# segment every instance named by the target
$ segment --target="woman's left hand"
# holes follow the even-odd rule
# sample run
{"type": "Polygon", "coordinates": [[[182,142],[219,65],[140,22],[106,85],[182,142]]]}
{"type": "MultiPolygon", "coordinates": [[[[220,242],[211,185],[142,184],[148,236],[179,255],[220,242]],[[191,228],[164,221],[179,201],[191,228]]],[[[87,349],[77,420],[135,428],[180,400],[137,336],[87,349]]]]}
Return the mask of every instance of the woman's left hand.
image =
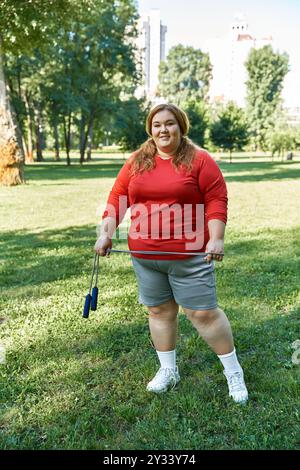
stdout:
{"type": "Polygon", "coordinates": [[[221,261],[223,260],[224,252],[224,239],[215,239],[213,240],[209,240],[209,241],[206,246],[206,253],[208,253],[208,255],[203,259],[208,263],[210,263],[212,259],[216,260],[217,261],[221,261]]]}

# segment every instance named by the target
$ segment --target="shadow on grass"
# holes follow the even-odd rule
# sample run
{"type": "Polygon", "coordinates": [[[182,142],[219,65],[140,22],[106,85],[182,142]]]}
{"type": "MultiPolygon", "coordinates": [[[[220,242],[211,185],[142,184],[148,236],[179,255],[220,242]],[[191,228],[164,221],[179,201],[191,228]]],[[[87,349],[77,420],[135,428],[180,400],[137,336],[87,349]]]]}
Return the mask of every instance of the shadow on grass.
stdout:
{"type": "MultiPolygon", "coordinates": [[[[55,281],[73,279],[83,275],[91,275],[94,254],[93,247],[95,242],[93,226],[83,226],[57,230],[46,230],[41,233],[34,233],[25,231],[17,232],[5,232],[1,234],[0,248],[2,255],[0,277],[0,285],[6,289],[6,295],[10,295],[16,288],[29,286],[34,287],[55,281]]],[[[261,299],[277,285],[277,294],[290,288],[299,275],[299,262],[300,250],[299,246],[300,232],[300,226],[286,231],[278,230],[259,234],[258,238],[247,240],[228,241],[226,248],[226,257],[223,265],[216,263],[217,271],[233,278],[230,284],[235,292],[235,296],[248,297],[254,295],[261,299]]],[[[109,259],[100,260],[100,272],[107,279],[111,271],[115,276],[122,275],[131,269],[130,259],[128,255],[112,254],[109,259]],[[126,268],[124,261],[129,262],[126,268]]],[[[121,247],[127,248],[126,240],[114,241],[114,248],[121,247]]]]}
{"type": "MultiPolygon", "coordinates": [[[[2,430],[1,448],[29,449],[172,449],[295,448],[297,444],[296,424],[293,415],[297,408],[298,398],[296,383],[296,372],[291,361],[291,343],[295,338],[297,313],[283,318],[277,318],[239,328],[237,346],[240,359],[245,371],[250,397],[248,406],[241,408],[231,402],[227,395],[227,389],[219,361],[203,342],[197,340],[195,348],[191,350],[191,344],[186,340],[179,341],[179,364],[181,372],[181,381],[177,387],[162,397],[148,394],[145,390],[147,382],[154,372],[157,362],[154,352],[150,350],[145,326],[137,319],[130,325],[111,324],[109,328],[87,330],[83,339],[63,343],[54,330],[51,342],[46,340],[20,352],[17,357],[9,357],[7,366],[10,370],[9,384],[1,397],[6,401],[0,422],[2,430]],[[21,373],[13,373],[14,358],[21,373]],[[35,371],[29,370],[28,363],[34,364],[35,371]],[[275,429],[275,434],[264,430],[275,429]],[[64,399],[64,406],[59,405],[64,399]]],[[[190,334],[194,331],[189,325],[190,334]]]]}
{"type": "Polygon", "coordinates": [[[115,159],[111,160],[106,159],[106,160],[98,164],[86,165],[87,166],[73,165],[69,166],[69,167],[56,164],[42,164],[27,165],[25,169],[25,177],[27,182],[34,181],[70,179],[87,179],[110,178],[116,177],[124,162],[122,159],[118,160],[115,159]]]}
{"type": "MultiPolygon", "coordinates": [[[[134,275],[125,255],[112,254],[102,267],[104,294],[100,294],[98,311],[89,320],[81,319],[81,312],[65,310],[64,291],[57,294],[60,309],[55,315],[67,320],[48,325],[46,314],[38,330],[36,326],[29,343],[8,354],[7,363],[1,370],[3,374],[1,432],[1,448],[29,449],[80,448],[116,449],[129,448],[137,449],[262,448],[295,448],[299,443],[294,432],[298,396],[293,376],[295,369],[291,362],[291,343],[299,338],[299,307],[292,309],[291,305],[299,291],[299,249],[300,229],[261,232],[255,239],[227,241],[225,263],[217,266],[217,278],[220,285],[219,294],[229,306],[226,312],[235,325],[235,337],[240,359],[245,369],[251,399],[247,407],[240,409],[230,403],[219,363],[184,317],[180,317],[179,363],[182,368],[181,384],[164,397],[146,395],[145,385],[155,371],[156,363],[155,352],[150,348],[148,328],[141,308],[137,303],[134,275]],[[251,311],[255,300],[257,308],[255,314],[251,311]],[[267,305],[273,318],[263,310],[267,305]],[[108,306],[109,312],[103,315],[103,309],[108,306]]],[[[82,297],[77,304],[82,308],[92,265],[94,238],[94,226],[83,226],[33,233],[24,231],[1,234],[1,283],[3,296],[20,302],[40,285],[75,279],[82,287],[82,297]]],[[[232,173],[249,170],[249,175],[237,175],[235,181],[245,181],[254,169],[278,169],[278,164],[243,163],[225,167],[232,173]]],[[[42,317],[44,312],[24,312],[22,318],[16,309],[14,316],[21,325],[30,322],[32,317],[42,317]]],[[[284,163],[283,178],[287,177],[286,169],[294,177],[296,173],[284,163]]],[[[93,178],[98,178],[94,167],[87,170],[93,178]]],[[[74,178],[84,169],[71,169],[74,178]]],[[[69,176],[67,167],[61,173],[61,179],[69,176]]],[[[43,169],[41,179],[49,179],[43,169]]],[[[54,168],[50,179],[57,179],[54,168]]],[[[35,293],[43,299],[43,290],[35,293]]],[[[120,165],[109,170],[116,173],[120,165]]],[[[9,322],[0,326],[10,329],[9,322]]],[[[124,241],[113,246],[126,246],[124,241]]]]}
{"type": "Polygon", "coordinates": [[[271,162],[267,163],[263,162],[240,162],[242,163],[226,164],[220,164],[221,169],[227,182],[250,182],[271,181],[275,181],[289,179],[300,179],[300,173],[299,162],[285,162],[281,163],[277,162],[271,162]],[[295,164],[297,168],[294,168],[295,164]],[[254,172],[256,174],[250,174],[254,172]],[[237,174],[239,173],[245,173],[243,174],[237,174]]]}
{"type": "MultiPolygon", "coordinates": [[[[64,279],[75,278],[82,274],[91,274],[94,255],[93,249],[95,241],[95,230],[94,226],[80,226],[57,230],[46,230],[42,232],[36,233],[23,230],[19,232],[4,232],[0,234],[1,267],[0,274],[0,285],[10,290],[16,287],[27,286],[37,286],[41,284],[64,279]]],[[[119,242],[115,242],[115,246],[121,246],[119,242]]]]}
{"type": "Polygon", "coordinates": [[[222,162],[218,161],[217,163],[223,168],[230,172],[250,171],[255,170],[266,170],[282,168],[287,167],[299,166],[300,161],[288,161],[282,162],[278,161],[270,162],[272,161],[267,162],[259,161],[260,162],[250,161],[237,161],[233,163],[226,162],[222,162]]]}
{"type": "MultiPolygon", "coordinates": [[[[98,163],[84,166],[76,165],[66,167],[56,164],[36,164],[26,166],[25,176],[27,181],[36,181],[68,179],[87,179],[110,178],[115,178],[121,168],[124,164],[124,160],[106,159],[98,163]]],[[[227,182],[233,181],[240,182],[283,180],[284,179],[296,179],[300,177],[300,169],[294,166],[299,166],[299,162],[241,162],[232,164],[220,163],[220,167],[224,173],[227,182]],[[260,172],[260,174],[250,174],[254,172],[260,172]],[[247,173],[241,175],[237,173],[247,173]]]]}
{"type": "MultiPolygon", "coordinates": [[[[103,290],[99,298],[98,310],[86,321],[78,311],[71,312],[63,307],[55,313],[57,322],[47,324],[47,316],[38,327],[40,312],[26,313],[29,322],[35,316],[35,327],[29,342],[7,354],[7,364],[3,366],[2,415],[0,422],[2,430],[1,447],[18,449],[123,448],[147,449],[246,448],[292,448],[296,446],[293,416],[297,401],[295,369],[291,361],[292,342],[299,338],[299,308],[283,310],[299,290],[299,229],[276,231],[260,234],[259,239],[228,242],[225,265],[218,265],[217,274],[223,299],[234,297],[234,303],[228,303],[227,315],[233,320],[237,347],[240,359],[245,369],[251,400],[243,410],[230,403],[219,363],[184,316],[180,316],[179,362],[182,372],[182,379],[178,387],[164,397],[147,395],[145,386],[157,366],[155,352],[150,348],[147,320],[137,302],[135,278],[127,256],[112,254],[103,267],[101,282],[103,290]],[[254,299],[259,311],[254,314],[251,310],[254,299]],[[267,304],[272,311],[272,317],[263,310],[267,304]],[[275,434],[265,432],[266,427],[277,430],[275,434]]],[[[93,238],[91,226],[83,226],[38,234],[23,232],[2,235],[1,244],[5,246],[3,271],[5,294],[14,296],[23,285],[33,287],[63,279],[82,278],[91,272],[93,238]]],[[[58,292],[58,305],[64,305],[64,292],[58,292]]],[[[82,302],[86,293],[84,285],[82,302]]]]}

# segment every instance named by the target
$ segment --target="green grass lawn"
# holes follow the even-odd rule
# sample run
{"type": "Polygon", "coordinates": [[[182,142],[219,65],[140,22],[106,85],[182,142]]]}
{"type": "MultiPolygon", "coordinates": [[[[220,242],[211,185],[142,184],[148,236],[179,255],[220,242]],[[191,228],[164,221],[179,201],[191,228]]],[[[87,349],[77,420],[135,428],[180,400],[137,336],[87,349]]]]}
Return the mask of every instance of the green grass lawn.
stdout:
{"type": "MultiPolygon", "coordinates": [[[[87,320],[82,318],[82,308],[90,280],[97,223],[115,177],[124,160],[120,154],[120,159],[104,157],[93,164],[67,166],[51,163],[29,165],[26,169],[27,185],[0,189],[0,228],[1,342],[6,351],[4,363],[0,364],[1,388],[0,449],[186,449],[300,449],[299,398],[300,366],[292,363],[293,342],[300,338],[299,318],[300,306],[300,162],[246,162],[220,163],[228,184],[230,200],[224,263],[216,265],[219,303],[230,319],[240,360],[244,367],[251,400],[243,407],[230,401],[219,361],[200,338],[181,312],[180,316],[177,353],[182,379],[177,388],[164,395],[152,395],[145,391],[146,384],[156,371],[158,363],[150,342],[145,308],[138,304],[136,282],[128,255],[112,254],[109,259],[101,259],[98,310],[87,320]]],[[[113,247],[127,248],[126,241],[119,240],[113,247]]]]}

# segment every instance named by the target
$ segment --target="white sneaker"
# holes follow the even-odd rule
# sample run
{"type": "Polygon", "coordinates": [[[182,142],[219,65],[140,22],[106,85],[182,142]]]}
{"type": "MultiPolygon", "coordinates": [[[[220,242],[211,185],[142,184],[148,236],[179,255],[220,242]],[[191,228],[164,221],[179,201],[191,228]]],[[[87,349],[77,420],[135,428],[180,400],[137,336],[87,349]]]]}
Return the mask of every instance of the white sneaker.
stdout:
{"type": "Polygon", "coordinates": [[[164,392],[168,390],[169,386],[175,387],[178,382],[179,382],[180,378],[177,365],[175,369],[165,368],[160,368],[153,379],[148,383],[147,387],[147,391],[156,393],[160,393],[164,392]]]}
{"type": "Polygon", "coordinates": [[[227,380],[229,391],[229,396],[231,396],[236,403],[240,403],[241,404],[245,403],[248,399],[248,392],[245,384],[244,377],[242,369],[238,372],[230,373],[225,373],[225,371],[223,372],[227,380]]]}

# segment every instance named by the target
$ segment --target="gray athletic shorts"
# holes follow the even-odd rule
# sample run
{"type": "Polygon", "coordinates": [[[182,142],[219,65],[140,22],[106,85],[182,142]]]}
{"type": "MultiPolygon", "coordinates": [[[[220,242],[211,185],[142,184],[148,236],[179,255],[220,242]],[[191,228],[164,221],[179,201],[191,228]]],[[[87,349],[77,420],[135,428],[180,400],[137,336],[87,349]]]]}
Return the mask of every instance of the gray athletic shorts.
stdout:
{"type": "Polygon", "coordinates": [[[131,257],[137,279],[139,290],[139,303],[149,306],[156,306],[175,298],[176,303],[185,308],[196,310],[201,310],[212,309],[218,306],[217,302],[214,266],[214,262],[206,263],[201,256],[192,256],[186,259],[176,260],[153,260],[131,257]]]}

